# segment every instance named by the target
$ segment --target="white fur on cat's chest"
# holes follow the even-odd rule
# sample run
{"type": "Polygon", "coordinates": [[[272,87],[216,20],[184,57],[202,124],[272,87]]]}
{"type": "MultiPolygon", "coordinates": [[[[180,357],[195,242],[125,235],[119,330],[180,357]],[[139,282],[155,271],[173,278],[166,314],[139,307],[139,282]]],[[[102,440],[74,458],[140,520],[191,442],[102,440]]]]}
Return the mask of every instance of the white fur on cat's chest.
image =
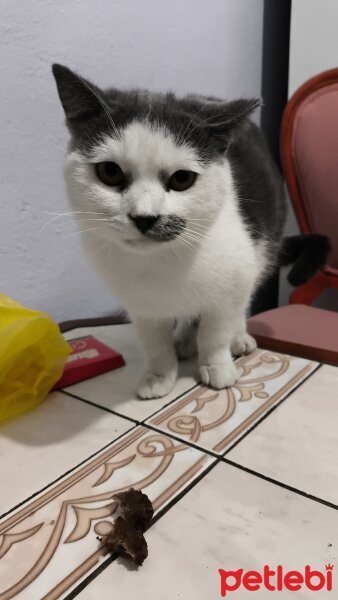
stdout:
{"type": "Polygon", "coordinates": [[[146,260],[147,266],[139,269],[132,264],[132,259],[128,255],[128,259],[122,262],[123,266],[121,270],[121,262],[117,261],[106,262],[105,264],[100,263],[99,268],[114,291],[131,314],[135,314],[151,318],[167,318],[190,317],[198,313],[203,305],[200,290],[206,285],[206,281],[198,282],[196,275],[190,278],[164,265],[161,266],[159,261],[154,260],[151,256],[146,260]]]}
{"type": "Polygon", "coordinates": [[[236,240],[232,238],[231,255],[225,241],[215,238],[207,248],[201,249],[193,257],[188,254],[176,254],[168,252],[145,255],[138,257],[119,248],[108,258],[96,254],[92,256],[96,265],[130,314],[151,318],[192,318],[228,302],[234,303],[239,302],[256,277],[256,268],[254,256],[248,249],[249,239],[243,230],[237,230],[236,240]]]}

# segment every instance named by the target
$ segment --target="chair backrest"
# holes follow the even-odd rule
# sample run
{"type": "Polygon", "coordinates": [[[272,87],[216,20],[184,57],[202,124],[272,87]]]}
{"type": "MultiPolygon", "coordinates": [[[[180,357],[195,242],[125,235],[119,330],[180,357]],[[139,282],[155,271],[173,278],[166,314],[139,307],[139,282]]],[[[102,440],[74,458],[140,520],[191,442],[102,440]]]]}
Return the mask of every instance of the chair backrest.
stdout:
{"type": "Polygon", "coordinates": [[[328,265],[331,269],[338,270],[338,68],[321,73],[305,82],[290,99],[284,112],[281,133],[281,158],[285,177],[299,226],[302,233],[316,232],[326,234],[330,238],[332,249],[328,265]]]}

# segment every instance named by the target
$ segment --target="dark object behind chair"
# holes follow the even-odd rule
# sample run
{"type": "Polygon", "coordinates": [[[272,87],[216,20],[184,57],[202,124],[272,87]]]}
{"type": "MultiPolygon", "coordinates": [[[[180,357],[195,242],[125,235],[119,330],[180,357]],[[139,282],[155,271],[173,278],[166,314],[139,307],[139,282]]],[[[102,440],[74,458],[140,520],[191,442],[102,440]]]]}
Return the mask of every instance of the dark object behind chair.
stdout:
{"type": "Polygon", "coordinates": [[[298,222],[301,234],[312,234],[312,238],[298,236],[286,239],[284,247],[286,264],[294,258],[300,257],[290,272],[289,281],[300,286],[292,294],[290,300],[292,304],[303,304],[303,306],[285,306],[256,315],[248,320],[248,331],[255,337],[260,347],[292,354],[320,361],[338,365],[338,313],[307,306],[327,287],[338,288],[338,168],[337,164],[338,148],[338,69],[333,69],[310,79],[297,90],[287,105],[283,118],[281,138],[281,155],[285,178],[298,222]],[[311,275],[305,265],[319,266],[327,255],[328,263],[308,281],[302,284],[311,275]],[[325,236],[329,238],[332,252],[328,255],[329,248],[325,236]],[[299,245],[303,245],[303,255],[300,251],[299,245]]]}

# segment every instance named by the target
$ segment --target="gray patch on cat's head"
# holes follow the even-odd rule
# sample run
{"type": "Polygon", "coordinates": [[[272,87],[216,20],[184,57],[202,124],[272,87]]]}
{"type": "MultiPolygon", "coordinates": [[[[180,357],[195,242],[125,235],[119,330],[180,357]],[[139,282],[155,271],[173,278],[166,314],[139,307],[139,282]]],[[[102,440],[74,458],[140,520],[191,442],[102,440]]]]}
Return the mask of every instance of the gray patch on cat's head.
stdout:
{"type": "Polygon", "coordinates": [[[59,96],[65,112],[67,125],[72,135],[73,145],[86,154],[108,134],[116,138],[134,120],[162,128],[170,133],[178,145],[187,144],[194,147],[201,161],[208,162],[216,158],[225,151],[233,134],[241,124],[260,104],[260,100],[252,99],[241,99],[228,102],[210,97],[205,97],[194,95],[178,98],[172,93],[160,94],[139,90],[124,91],[112,88],[104,91],[60,65],[53,65],[53,73],[56,80],[59,96]]]}

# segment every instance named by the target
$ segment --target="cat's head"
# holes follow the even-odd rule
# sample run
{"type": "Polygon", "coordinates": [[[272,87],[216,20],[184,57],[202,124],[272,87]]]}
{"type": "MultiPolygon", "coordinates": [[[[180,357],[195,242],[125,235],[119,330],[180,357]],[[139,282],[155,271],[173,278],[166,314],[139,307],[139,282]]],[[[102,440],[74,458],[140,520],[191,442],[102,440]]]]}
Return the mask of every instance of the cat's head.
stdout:
{"type": "Polygon", "coordinates": [[[178,98],[173,93],[157,94],[140,90],[123,91],[116,89],[102,90],[63,66],[54,65],[53,70],[71,139],[66,169],[70,197],[74,210],[91,235],[116,243],[132,251],[156,250],[175,244],[192,244],[202,237],[208,227],[214,222],[227,199],[229,179],[226,151],[232,137],[246,118],[259,104],[259,100],[237,100],[229,102],[197,96],[178,98]]]}

